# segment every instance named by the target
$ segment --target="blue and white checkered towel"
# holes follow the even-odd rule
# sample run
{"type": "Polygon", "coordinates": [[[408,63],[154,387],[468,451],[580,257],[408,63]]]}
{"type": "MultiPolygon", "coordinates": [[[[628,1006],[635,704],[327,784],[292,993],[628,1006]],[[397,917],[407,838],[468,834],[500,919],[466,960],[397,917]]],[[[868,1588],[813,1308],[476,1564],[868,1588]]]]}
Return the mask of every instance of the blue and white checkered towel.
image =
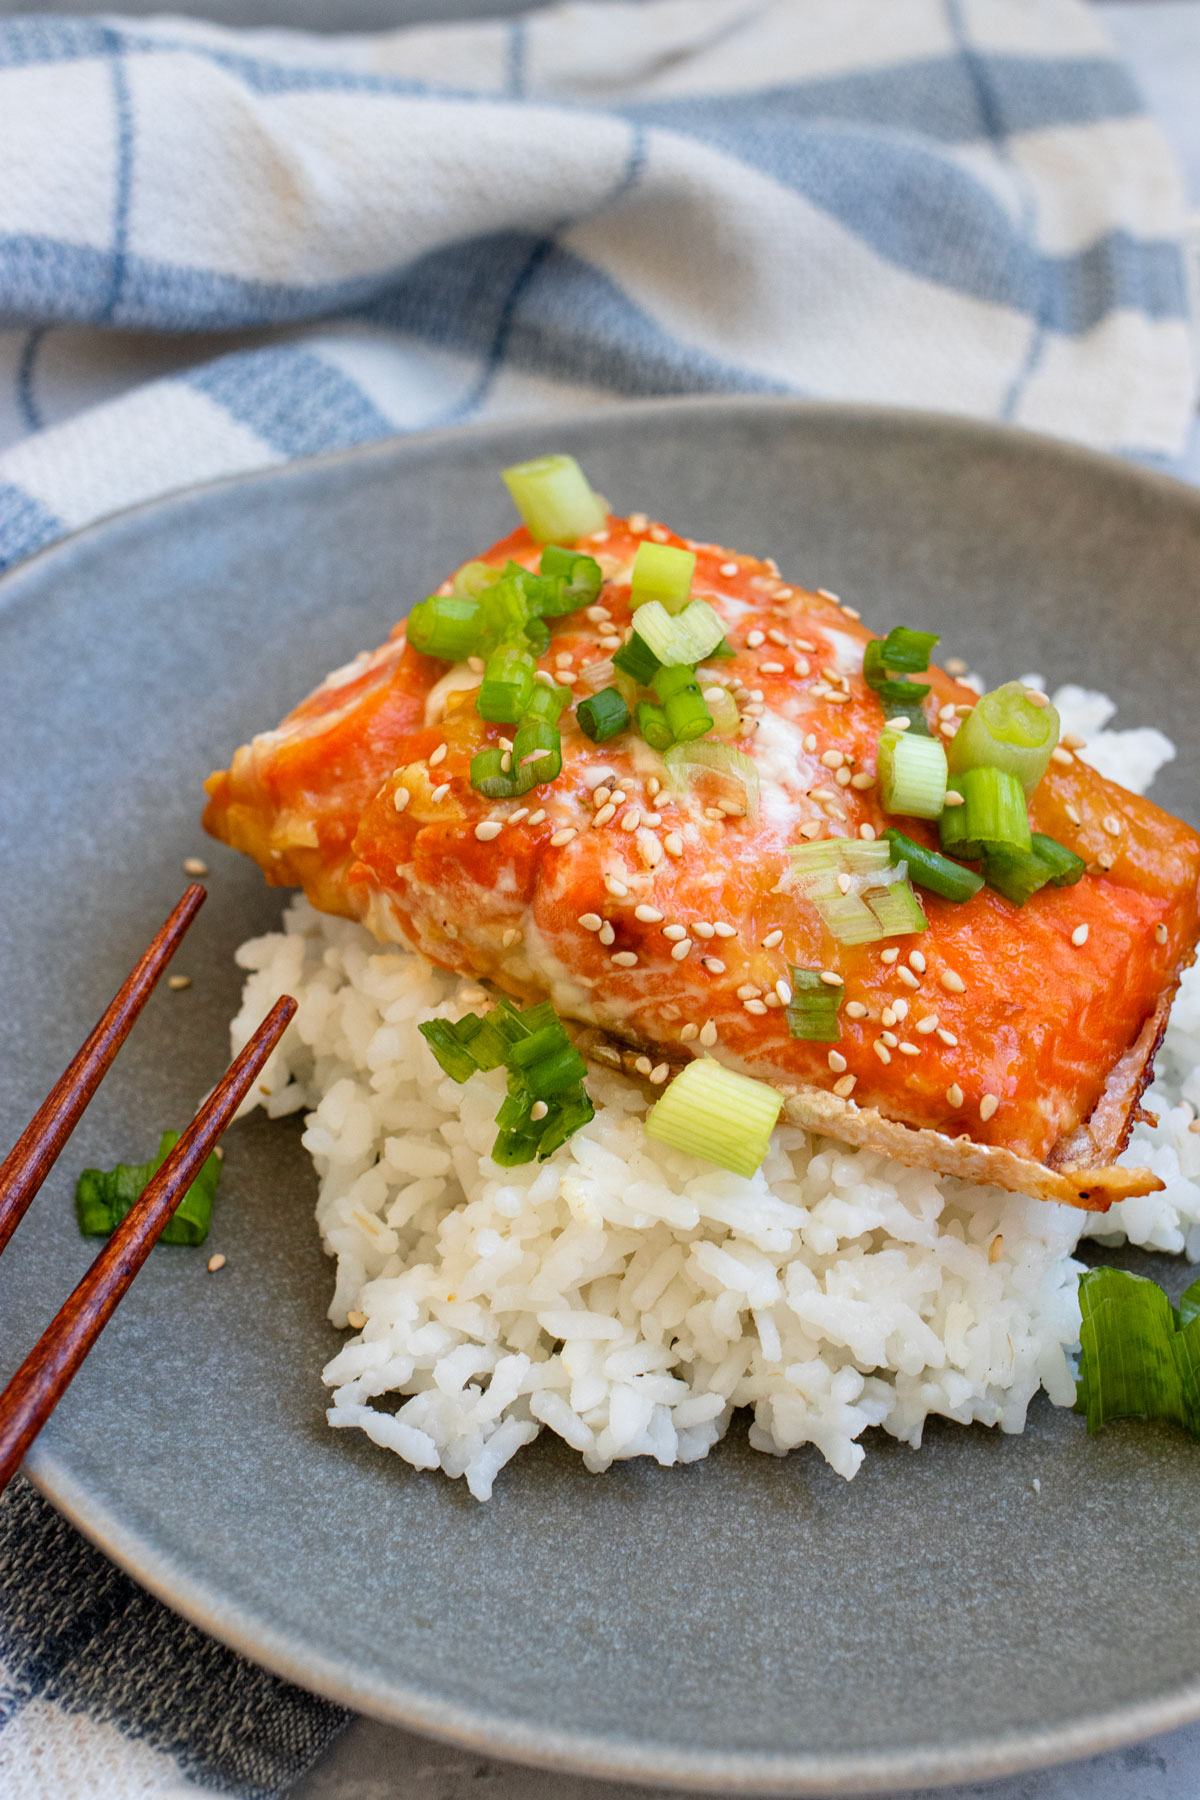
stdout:
{"type": "Polygon", "coordinates": [[[1179,235],[1183,203],[1170,157],[1092,15],[1076,0],[579,0],[518,18],[339,38],[224,30],[179,20],[16,19],[0,27],[0,318],[0,501],[0,565],[102,515],[178,486],[402,431],[640,395],[731,389],[891,402],[999,417],[1102,447],[1172,455],[1183,446],[1192,385],[1179,235]]]}
{"type": "MultiPolygon", "coordinates": [[[[738,390],[898,402],[1011,420],[1099,446],[1169,456],[1183,447],[1193,390],[1179,234],[1183,204],[1170,158],[1093,18],[1076,0],[608,0],[560,5],[516,19],[343,39],[223,31],[189,22],[26,18],[0,25],[0,566],[101,515],[186,484],[403,431],[518,413],[553,413],[619,396],[738,390]]],[[[0,1507],[0,1790],[8,1800],[126,1800],[191,1792],[190,1780],[263,1797],[283,1792],[337,1727],[341,1716],[210,1644],[114,1572],[23,1486],[0,1507]]]]}

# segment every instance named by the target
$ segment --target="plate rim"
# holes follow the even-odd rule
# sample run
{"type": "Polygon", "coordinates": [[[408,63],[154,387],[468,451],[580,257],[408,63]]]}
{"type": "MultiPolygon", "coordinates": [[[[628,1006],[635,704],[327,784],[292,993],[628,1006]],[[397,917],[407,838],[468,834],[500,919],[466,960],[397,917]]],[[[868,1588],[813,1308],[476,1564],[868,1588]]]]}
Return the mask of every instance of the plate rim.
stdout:
{"type": "MultiPolygon", "coordinates": [[[[36,1444],[22,1468],[39,1493],[112,1561],[168,1607],[226,1646],[308,1691],[386,1723],[526,1766],[668,1788],[745,1795],[882,1794],[894,1789],[995,1779],[1096,1755],[1192,1723],[1200,1717],[1200,1674],[1167,1695],[1077,1719],[1069,1724],[982,1737],[967,1744],[841,1755],[704,1752],[632,1743],[584,1732],[517,1723],[486,1708],[436,1698],[397,1681],[365,1675],[350,1659],[313,1648],[235,1602],[212,1595],[201,1577],[175,1567],[168,1556],[93,1495],[60,1457],[36,1444]]],[[[688,414],[790,417],[816,427],[849,421],[956,439],[967,448],[1027,450],[1121,481],[1191,513],[1200,529],[1200,489],[1168,472],[1023,427],[917,408],[734,394],[623,401],[562,414],[489,420],[431,431],[406,433],[176,488],[106,515],[56,539],[0,574],[0,612],[19,599],[22,583],[100,537],[159,513],[167,514],[203,498],[408,454],[415,459],[431,450],[541,428],[571,432],[594,425],[609,431],[688,414]]]]}

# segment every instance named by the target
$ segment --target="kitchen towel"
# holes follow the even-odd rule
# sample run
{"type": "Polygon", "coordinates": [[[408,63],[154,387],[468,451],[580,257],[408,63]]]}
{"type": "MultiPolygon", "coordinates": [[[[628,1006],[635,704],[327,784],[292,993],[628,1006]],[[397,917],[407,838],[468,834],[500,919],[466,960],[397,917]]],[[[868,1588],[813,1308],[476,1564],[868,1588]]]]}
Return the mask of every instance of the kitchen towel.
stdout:
{"type": "MultiPolygon", "coordinates": [[[[0,24],[0,565],[17,561],[72,529],[175,488],[401,432],[520,414],[554,414],[629,396],[736,390],[934,407],[1014,422],[1098,446],[1167,457],[1183,446],[1193,391],[1180,234],[1183,205],[1171,159],[1091,13],[1071,0],[633,0],[556,6],[519,17],[350,38],[223,30],[180,19],[15,18],[0,24]]],[[[240,1660],[151,1600],[19,1482],[0,1504],[0,1792],[9,1800],[163,1800],[205,1789],[265,1797],[286,1792],[345,1716],[240,1660]]]]}
{"type": "Polygon", "coordinates": [[[734,390],[916,405],[1011,421],[1101,447],[1168,456],[1182,449],[1193,395],[1178,180],[1168,151],[1089,9],[1069,0],[604,0],[497,19],[350,37],[231,31],[180,19],[14,18],[0,29],[0,564],[11,563],[73,528],[171,489],[386,435],[505,415],[554,412],[627,396],[734,390]]]}

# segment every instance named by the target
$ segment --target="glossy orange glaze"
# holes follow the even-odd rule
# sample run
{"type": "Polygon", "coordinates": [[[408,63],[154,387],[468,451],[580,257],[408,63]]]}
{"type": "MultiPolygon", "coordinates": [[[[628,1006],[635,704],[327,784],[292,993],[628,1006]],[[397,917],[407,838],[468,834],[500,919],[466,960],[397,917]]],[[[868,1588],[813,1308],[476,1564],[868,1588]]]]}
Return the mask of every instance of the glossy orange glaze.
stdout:
{"type": "MultiPolygon", "coordinates": [[[[745,732],[736,742],[758,764],[762,799],[757,819],[708,815],[715,790],[672,797],[653,789],[662,764],[632,732],[593,746],[563,714],[563,775],[519,800],[489,803],[469,787],[470,756],[508,733],[474,713],[473,687],[445,693],[447,666],[408,650],[399,625],[387,646],[330,681],[209,781],[208,829],[256,858],[272,881],[303,885],[316,906],[362,919],[380,936],[410,943],[444,966],[483,977],[644,1047],[716,1056],[781,1083],[853,1084],[853,1100],[911,1125],[930,1126],[1041,1160],[1092,1111],[1109,1072],[1189,959],[1199,931],[1200,841],[1187,827],[1073,759],[1053,763],[1031,806],[1032,823],[1084,855],[1090,870],[1075,888],[1043,890],[1019,910],[988,890],[960,907],[922,893],[929,928],[919,935],[858,947],[839,946],[799,895],[773,892],[801,835],[854,836],[895,823],[934,846],[934,828],[882,814],[874,787],[843,785],[821,756],[841,752],[843,774],[872,777],[883,708],[861,678],[862,647],[871,634],[832,597],[792,588],[762,561],[694,543],[698,557],[693,591],[722,613],[736,660],[709,663],[700,682],[738,688],[745,732]],[[792,1041],[776,987],[794,965],[840,972],[847,1001],[837,1046],[792,1041]],[[592,803],[597,781],[614,793],[611,815],[592,803]],[[488,820],[502,825],[488,842],[475,833],[488,820]],[[947,991],[942,975],[960,976],[965,992],[947,991]],[[987,1120],[979,1112],[988,1095],[1000,1102],[987,1120]]],[[[540,667],[576,673],[576,699],[609,682],[604,643],[629,625],[629,567],[644,532],[612,518],[605,532],[579,545],[603,562],[602,609],[562,620],[540,667]]],[[[926,717],[946,737],[957,728],[938,709],[973,705],[976,695],[935,669],[926,717]]],[[[522,529],[491,549],[486,560],[536,565],[538,550],[522,529]]],[[[684,542],[654,525],[658,541],[684,542]]]]}

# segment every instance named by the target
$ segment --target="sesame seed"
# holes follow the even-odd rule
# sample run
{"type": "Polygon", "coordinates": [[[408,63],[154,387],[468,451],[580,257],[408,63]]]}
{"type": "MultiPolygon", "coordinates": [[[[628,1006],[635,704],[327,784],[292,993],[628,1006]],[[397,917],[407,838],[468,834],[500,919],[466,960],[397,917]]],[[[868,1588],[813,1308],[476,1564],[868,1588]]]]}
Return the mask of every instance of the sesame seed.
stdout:
{"type": "Polygon", "coordinates": [[[810,754],[816,751],[818,741],[815,734],[810,733],[805,736],[803,741],[804,749],[810,754]]]}
{"type": "Polygon", "coordinates": [[[785,671],[785,666],[781,663],[777,661],[764,661],[759,666],[761,673],[769,675],[783,674],[785,671]]]}
{"type": "Polygon", "coordinates": [[[919,988],[918,978],[913,974],[911,970],[902,965],[897,965],[896,972],[898,978],[906,985],[913,989],[919,988]]]}
{"type": "Polygon", "coordinates": [[[948,969],[942,971],[939,977],[941,986],[947,991],[952,993],[961,994],[965,992],[965,983],[960,975],[955,971],[948,969]]]}
{"type": "Polygon", "coordinates": [[[634,1065],[634,1071],[643,1075],[649,1075],[653,1066],[649,1057],[644,1055],[636,1057],[634,1065]]]}
{"type": "Polygon", "coordinates": [[[641,821],[640,809],[631,806],[622,817],[620,821],[620,829],[625,832],[630,833],[637,829],[641,821]]]}
{"type": "Polygon", "coordinates": [[[650,905],[640,904],[635,909],[634,917],[640,922],[648,924],[654,924],[661,923],[664,917],[663,913],[650,905]]]}
{"type": "Polygon", "coordinates": [[[882,1010],[880,1015],[882,1024],[887,1027],[892,1026],[896,1021],[896,1014],[894,1008],[890,1005],[885,1005],[882,1010]]]}
{"type": "Polygon", "coordinates": [[[561,651],[555,654],[555,663],[556,669],[561,670],[570,668],[572,664],[572,656],[570,652],[566,651],[561,651]]]}
{"type": "Polygon", "coordinates": [[[443,783],[433,790],[431,794],[431,801],[436,804],[440,804],[450,792],[451,783],[443,783]]]}
{"type": "Polygon", "coordinates": [[[195,857],[189,857],[184,860],[183,865],[184,872],[192,876],[203,876],[209,874],[209,867],[202,859],[195,857]]]}
{"type": "Polygon", "coordinates": [[[613,804],[618,807],[624,803],[627,797],[624,789],[617,787],[612,790],[610,797],[613,804]]]}
{"type": "Polygon", "coordinates": [[[889,1064],[891,1060],[891,1053],[881,1041],[876,1040],[872,1047],[875,1053],[884,1064],[889,1064]]]}
{"type": "Polygon", "coordinates": [[[579,916],[578,922],[581,927],[590,932],[598,932],[601,928],[603,921],[602,917],[594,912],[589,912],[579,916]]]}
{"type": "Polygon", "coordinates": [[[546,817],[546,813],[544,809],[540,808],[529,815],[528,822],[532,827],[544,822],[546,817]]]}
{"type": "Polygon", "coordinates": [[[919,1055],[920,1051],[919,1046],[907,1041],[901,1041],[898,1045],[899,1053],[909,1056],[914,1056],[919,1055]]]}
{"type": "Polygon", "coordinates": [[[946,1029],[939,1026],[937,1028],[937,1036],[943,1043],[949,1047],[957,1047],[959,1040],[955,1035],[946,1029]]]}
{"type": "Polygon", "coordinates": [[[1077,947],[1081,947],[1087,942],[1089,935],[1089,927],[1088,923],[1082,923],[1071,932],[1071,943],[1077,947]]]}
{"type": "Polygon", "coordinates": [[[940,734],[949,739],[954,737],[957,731],[957,727],[955,723],[943,720],[939,722],[938,727],[940,734]]]}
{"type": "MultiPolygon", "coordinates": [[[[526,817],[529,809],[522,806],[508,816],[507,822],[510,825],[518,823],[526,817]]],[[[439,796],[435,793],[433,797],[435,799],[439,796]]]]}
{"type": "Polygon", "coordinates": [[[620,649],[623,641],[620,635],[607,635],[599,638],[599,647],[606,651],[610,652],[620,649]]]}
{"type": "Polygon", "coordinates": [[[500,767],[502,772],[506,773],[511,770],[512,762],[512,753],[511,749],[506,749],[502,754],[500,767]]]}
{"type": "Polygon", "coordinates": [[[715,927],[709,921],[697,920],[692,923],[691,929],[694,935],[705,940],[710,940],[715,934],[715,927]]]}
{"type": "Polygon", "coordinates": [[[534,1103],[530,1110],[530,1116],[532,1121],[539,1121],[547,1116],[548,1110],[547,1104],[543,1101],[538,1100],[534,1103]]]}
{"type": "Polygon", "coordinates": [[[939,719],[952,719],[955,715],[955,706],[953,701],[942,706],[938,710],[938,715],[939,719]]]}
{"type": "Polygon", "coordinates": [[[510,948],[515,943],[519,941],[522,935],[519,929],[510,927],[503,931],[501,939],[502,948],[510,948]]]}
{"type": "Polygon", "coordinates": [[[800,827],[800,835],[810,841],[820,836],[823,828],[819,821],[810,821],[800,827]]]}
{"type": "Polygon", "coordinates": [[[852,777],[849,767],[842,767],[835,771],[834,778],[836,783],[840,786],[844,788],[850,785],[852,777]]]}
{"type": "Polygon", "coordinates": [[[859,837],[866,841],[874,841],[877,835],[875,827],[868,822],[864,822],[859,827],[859,837]]]}
{"type": "Polygon", "coordinates": [[[681,941],[687,934],[686,928],[677,922],[664,926],[663,936],[673,942],[681,941]]]}
{"type": "Polygon", "coordinates": [[[828,1054],[828,1065],[833,1072],[839,1074],[845,1072],[847,1065],[846,1057],[836,1050],[831,1050],[828,1054]]]}
{"type": "Polygon", "coordinates": [[[841,1098],[848,1098],[853,1091],[857,1078],[852,1074],[847,1074],[838,1080],[833,1087],[834,1094],[841,1098]]]}
{"type": "Polygon", "coordinates": [[[1098,854],[1096,859],[1098,867],[1105,872],[1110,871],[1114,863],[1114,858],[1112,854],[1106,851],[1098,854]]]}
{"type": "Polygon", "coordinates": [[[648,1078],[651,1085],[660,1085],[666,1081],[671,1069],[668,1063],[662,1062],[652,1069],[648,1078]]]}
{"type": "Polygon", "coordinates": [[[911,727],[911,719],[906,715],[899,715],[886,721],[887,730],[906,732],[911,727]]]}
{"type": "Polygon", "coordinates": [[[1039,708],[1044,708],[1050,703],[1047,695],[1036,689],[1025,689],[1026,697],[1030,703],[1039,708]]]}
{"type": "Polygon", "coordinates": [[[767,1006],[760,1000],[750,1000],[743,1003],[746,1011],[757,1016],[765,1016],[768,1010],[767,1006]]]}
{"type": "Polygon", "coordinates": [[[832,987],[844,987],[844,982],[840,974],[830,970],[821,970],[819,973],[819,978],[823,983],[832,987]]]}
{"type": "Polygon", "coordinates": [[[610,616],[606,607],[597,604],[588,607],[585,611],[585,617],[592,622],[597,622],[610,616]]]}
{"type": "Polygon", "coordinates": [[[598,936],[600,942],[607,947],[611,946],[615,940],[615,932],[611,922],[605,921],[601,926],[598,936]]]}
{"type": "Polygon", "coordinates": [[[830,590],[823,588],[818,588],[816,591],[819,596],[828,600],[834,604],[840,606],[841,601],[838,595],[830,590]]]}
{"type": "Polygon", "coordinates": [[[881,1032],[881,1039],[884,1044],[891,1048],[896,1048],[898,1044],[898,1039],[895,1033],[889,1030],[885,1030],[881,1032]]]}
{"type": "Polygon", "coordinates": [[[763,938],[762,943],[764,948],[771,949],[782,943],[783,934],[782,929],[776,928],[770,932],[763,938]]]}
{"type": "Polygon", "coordinates": [[[929,1035],[938,1027],[938,1015],[934,1013],[925,1016],[915,1023],[915,1029],[918,1034],[929,1035]]]}
{"type": "Polygon", "coordinates": [[[629,888],[622,880],[607,874],[604,879],[606,890],[616,898],[624,898],[628,896],[629,888]]]}
{"type": "Polygon", "coordinates": [[[897,961],[899,954],[899,948],[896,946],[887,946],[880,954],[882,962],[887,965],[893,964],[897,961]]]}
{"type": "Polygon", "coordinates": [[[1066,749],[1076,751],[1086,747],[1087,739],[1077,733],[1067,732],[1062,735],[1061,742],[1066,749]]]}
{"type": "Polygon", "coordinates": [[[726,691],[723,687],[715,685],[702,690],[702,697],[706,703],[719,704],[725,697],[726,691]]]}
{"type": "Polygon", "coordinates": [[[646,782],[646,791],[648,796],[652,799],[656,797],[661,790],[661,783],[657,777],[651,775],[646,782]]]}
{"type": "Polygon", "coordinates": [[[656,868],[662,859],[663,852],[659,841],[643,828],[638,833],[637,837],[638,849],[644,866],[651,869],[656,868]]]}
{"type": "Polygon", "coordinates": [[[718,1036],[716,1024],[712,1020],[708,1020],[702,1027],[699,1034],[699,1041],[704,1048],[711,1048],[716,1044],[718,1036]]]}
{"type": "Polygon", "coordinates": [[[367,1323],[367,1315],[359,1310],[350,1310],[347,1314],[347,1323],[354,1329],[361,1329],[367,1323]]]}
{"type": "Polygon", "coordinates": [[[789,641],[786,635],[777,628],[773,628],[767,634],[768,640],[784,649],[788,648],[789,641]]]}
{"type": "Polygon", "coordinates": [[[717,936],[723,939],[732,939],[737,935],[736,928],[724,921],[717,921],[714,925],[714,930],[717,936]]]}
{"type": "Polygon", "coordinates": [[[860,611],[851,606],[843,604],[843,611],[845,616],[853,620],[858,620],[862,617],[860,611]]]}
{"type": "Polygon", "coordinates": [[[1064,811],[1071,822],[1077,826],[1082,824],[1081,816],[1073,805],[1069,803],[1064,803],[1064,811]]]}
{"type": "Polygon", "coordinates": [[[1004,1243],[1003,1235],[998,1232],[989,1245],[988,1252],[988,1264],[993,1264],[999,1261],[1003,1255],[1004,1243]]]}
{"type": "Polygon", "coordinates": [[[835,770],[841,768],[846,760],[844,753],[834,748],[821,753],[820,761],[823,766],[835,770]]]}
{"type": "Polygon", "coordinates": [[[841,893],[845,895],[849,894],[852,884],[853,879],[849,873],[843,872],[837,876],[837,884],[841,893]]]}
{"type": "Polygon", "coordinates": [[[728,561],[720,565],[719,572],[726,577],[735,576],[738,572],[739,564],[735,561],[728,561]]]}
{"type": "Polygon", "coordinates": [[[927,966],[925,956],[921,951],[915,949],[910,952],[907,960],[911,968],[921,974],[925,973],[927,966]]]}
{"type": "Polygon", "coordinates": [[[600,828],[609,822],[616,815],[617,807],[610,799],[597,810],[591,822],[593,828],[600,828]]]}
{"type": "Polygon", "coordinates": [[[410,791],[403,787],[397,787],[393,799],[393,804],[396,811],[401,812],[406,808],[410,801],[411,797],[410,791]]]}
{"type": "Polygon", "coordinates": [[[944,805],[953,807],[964,804],[964,797],[957,791],[948,789],[944,797],[944,805]]]}
{"type": "Polygon", "coordinates": [[[593,806],[598,809],[611,801],[611,790],[605,785],[599,785],[593,793],[593,806]]]}
{"type": "Polygon", "coordinates": [[[961,658],[955,657],[946,660],[945,665],[946,672],[953,676],[957,677],[967,673],[967,665],[961,658]]]}
{"type": "Polygon", "coordinates": [[[962,1089],[956,1084],[952,1084],[946,1091],[946,1100],[953,1109],[960,1109],[964,1103],[964,1097],[962,1089]]]}
{"type": "Polygon", "coordinates": [[[670,953],[673,960],[682,962],[688,955],[692,947],[692,942],[689,938],[685,937],[675,944],[670,953]]]}
{"type": "Polygon", "coordinates": [[[855,1000],[846,1004],[846,1011],[849,1016],[857,1019],[861,1019],[868,1016],[868,1009],[866,1005],[860,1001],[855,1000]]]}
{"type": "Polygon", "coordinates": [[[851,698],[849,692],[830,692],[825,697],[828,703],[840,705],[849,703],[851,698]]]}
{"type": "Polygon", "coordinates": [[[648,515],[643,512],[635,512],[630,514],[627,522],[629,530],[632,534],[640,535],[645,533],[649,524],[648,515]]]}
{"type": "Polygon", "coordinates": [[[1168,940],[1168,931],[1165,923],[1160,922],[1155,925],[1155,940],[1160,945],[1165,945],[1168,940]]]}
{"type": "Polygon", "coordinates": [[[785,979],[781,978],[774,984],[774,990],[782,1005],[786,1006],[790,1004],[793,996],[791,987],[785,979]]]}
{"type": "Polygon", "coordinates": [[[995,1094],[987,1093],[981,1099],[979,1110],[980,1121],[987,1122],[995,1114],[999,1105],[999,1099],[995,1094]]]}
{"type": "MultiPolygon", "coordinates": [[[[562,847],[571,841],[577,834],[576,828],[568,826],[556,831],[549,840],[551,847],[562,847]]],[[[479,829],[475,835],[479,835],[479,829]]]]}
{"type": "Polygon", "coordinates": [[[183,991],[191,986],[191,977],[179,974],[168,976],[168,988],[174,991],[183,991]]]}
{"type": "Polygon", "coordinates": [[[693,1022],[689,1022],[683,1026],[680,1032],[680,1037],[681,1041],[687,1043],[695,1040],[699,1034],[699,1027],[693,1022]]]}
{"type": "Polygon", "coordinates": [[[710,956],[702,959],[703,966],[710,974],[722,974],[726,972],[727,965],[719,958],[710,956]]]}
{"type": "Polygon", "coordinates": [[[1061,745],[1057,745],[1051,753],[1051,760],[1060,765],[1071,765],[1075,760],[1070,751],[1061,745]]]}
{"type": "Polygon", "coordinates": [[[752,983],[745,983],[736,990],[737,997],[741,1000],[760,997],[761,989],[752,983]]]}
{"type": "Polygon", "coordinates": [[[704,808],[704,817],[713,822],[725,822],[726,814],[718,807],[711,806],[704,808]]]}
{"type": "Polygon", "coordinates": [[[224,1254],[219,1252],[210,1256],[206,1265],[208,1272],[213,1273],[218,1271],[226,1265],[227,1258],[224,1254]]]}
{"type": "Polygon", "coordinates": [[[637,965],[638,957],[635,952],[622,950],[613,954],[611,960],[614,964],[624,968],[631,968],[637,965]]]}
{"type": "Polygon", "coordinates": [[[850,777],[850,786],[859,791],[865,791],[871,788],[874,784],[875,777],[868,772],[857,772],[850,777]]]}
{"type": "Polygon", "coordinates": [[[1111,814],[1105,816],[1102,821],[1104,831],[1114,837],[1121,835],[1122,827],[1121,820],[1116,816],[1111,814]]]}
{"type": "Polygon", "coordinates": [[[802,677],[809,676],[811,669],[811,665],[806,657],[801,656],[796,658],[793,664],[793,671],[795,675],[802,677]]]}
{"type": "Polygon", "coordinates": [[[892,1010],[897,1020],[902,1020],[907,1018],[909,1011],[909,1004],[906,998],[898,997],[892,1003],[892,1010]]]}
{"type": "Polygon", "coordinates": [[[473,673],[480,674],[484,673],[486,665],[484,659],[476,655],[472,655],[467,658],[468,667],[473,673]]]}
{"type": "Polygon", "coordinates": [[[681,857],[683,853],[683,843],[679,832],[670,832],[663,840],[663,847],[670,856],[677,858],[681,857]]]}

